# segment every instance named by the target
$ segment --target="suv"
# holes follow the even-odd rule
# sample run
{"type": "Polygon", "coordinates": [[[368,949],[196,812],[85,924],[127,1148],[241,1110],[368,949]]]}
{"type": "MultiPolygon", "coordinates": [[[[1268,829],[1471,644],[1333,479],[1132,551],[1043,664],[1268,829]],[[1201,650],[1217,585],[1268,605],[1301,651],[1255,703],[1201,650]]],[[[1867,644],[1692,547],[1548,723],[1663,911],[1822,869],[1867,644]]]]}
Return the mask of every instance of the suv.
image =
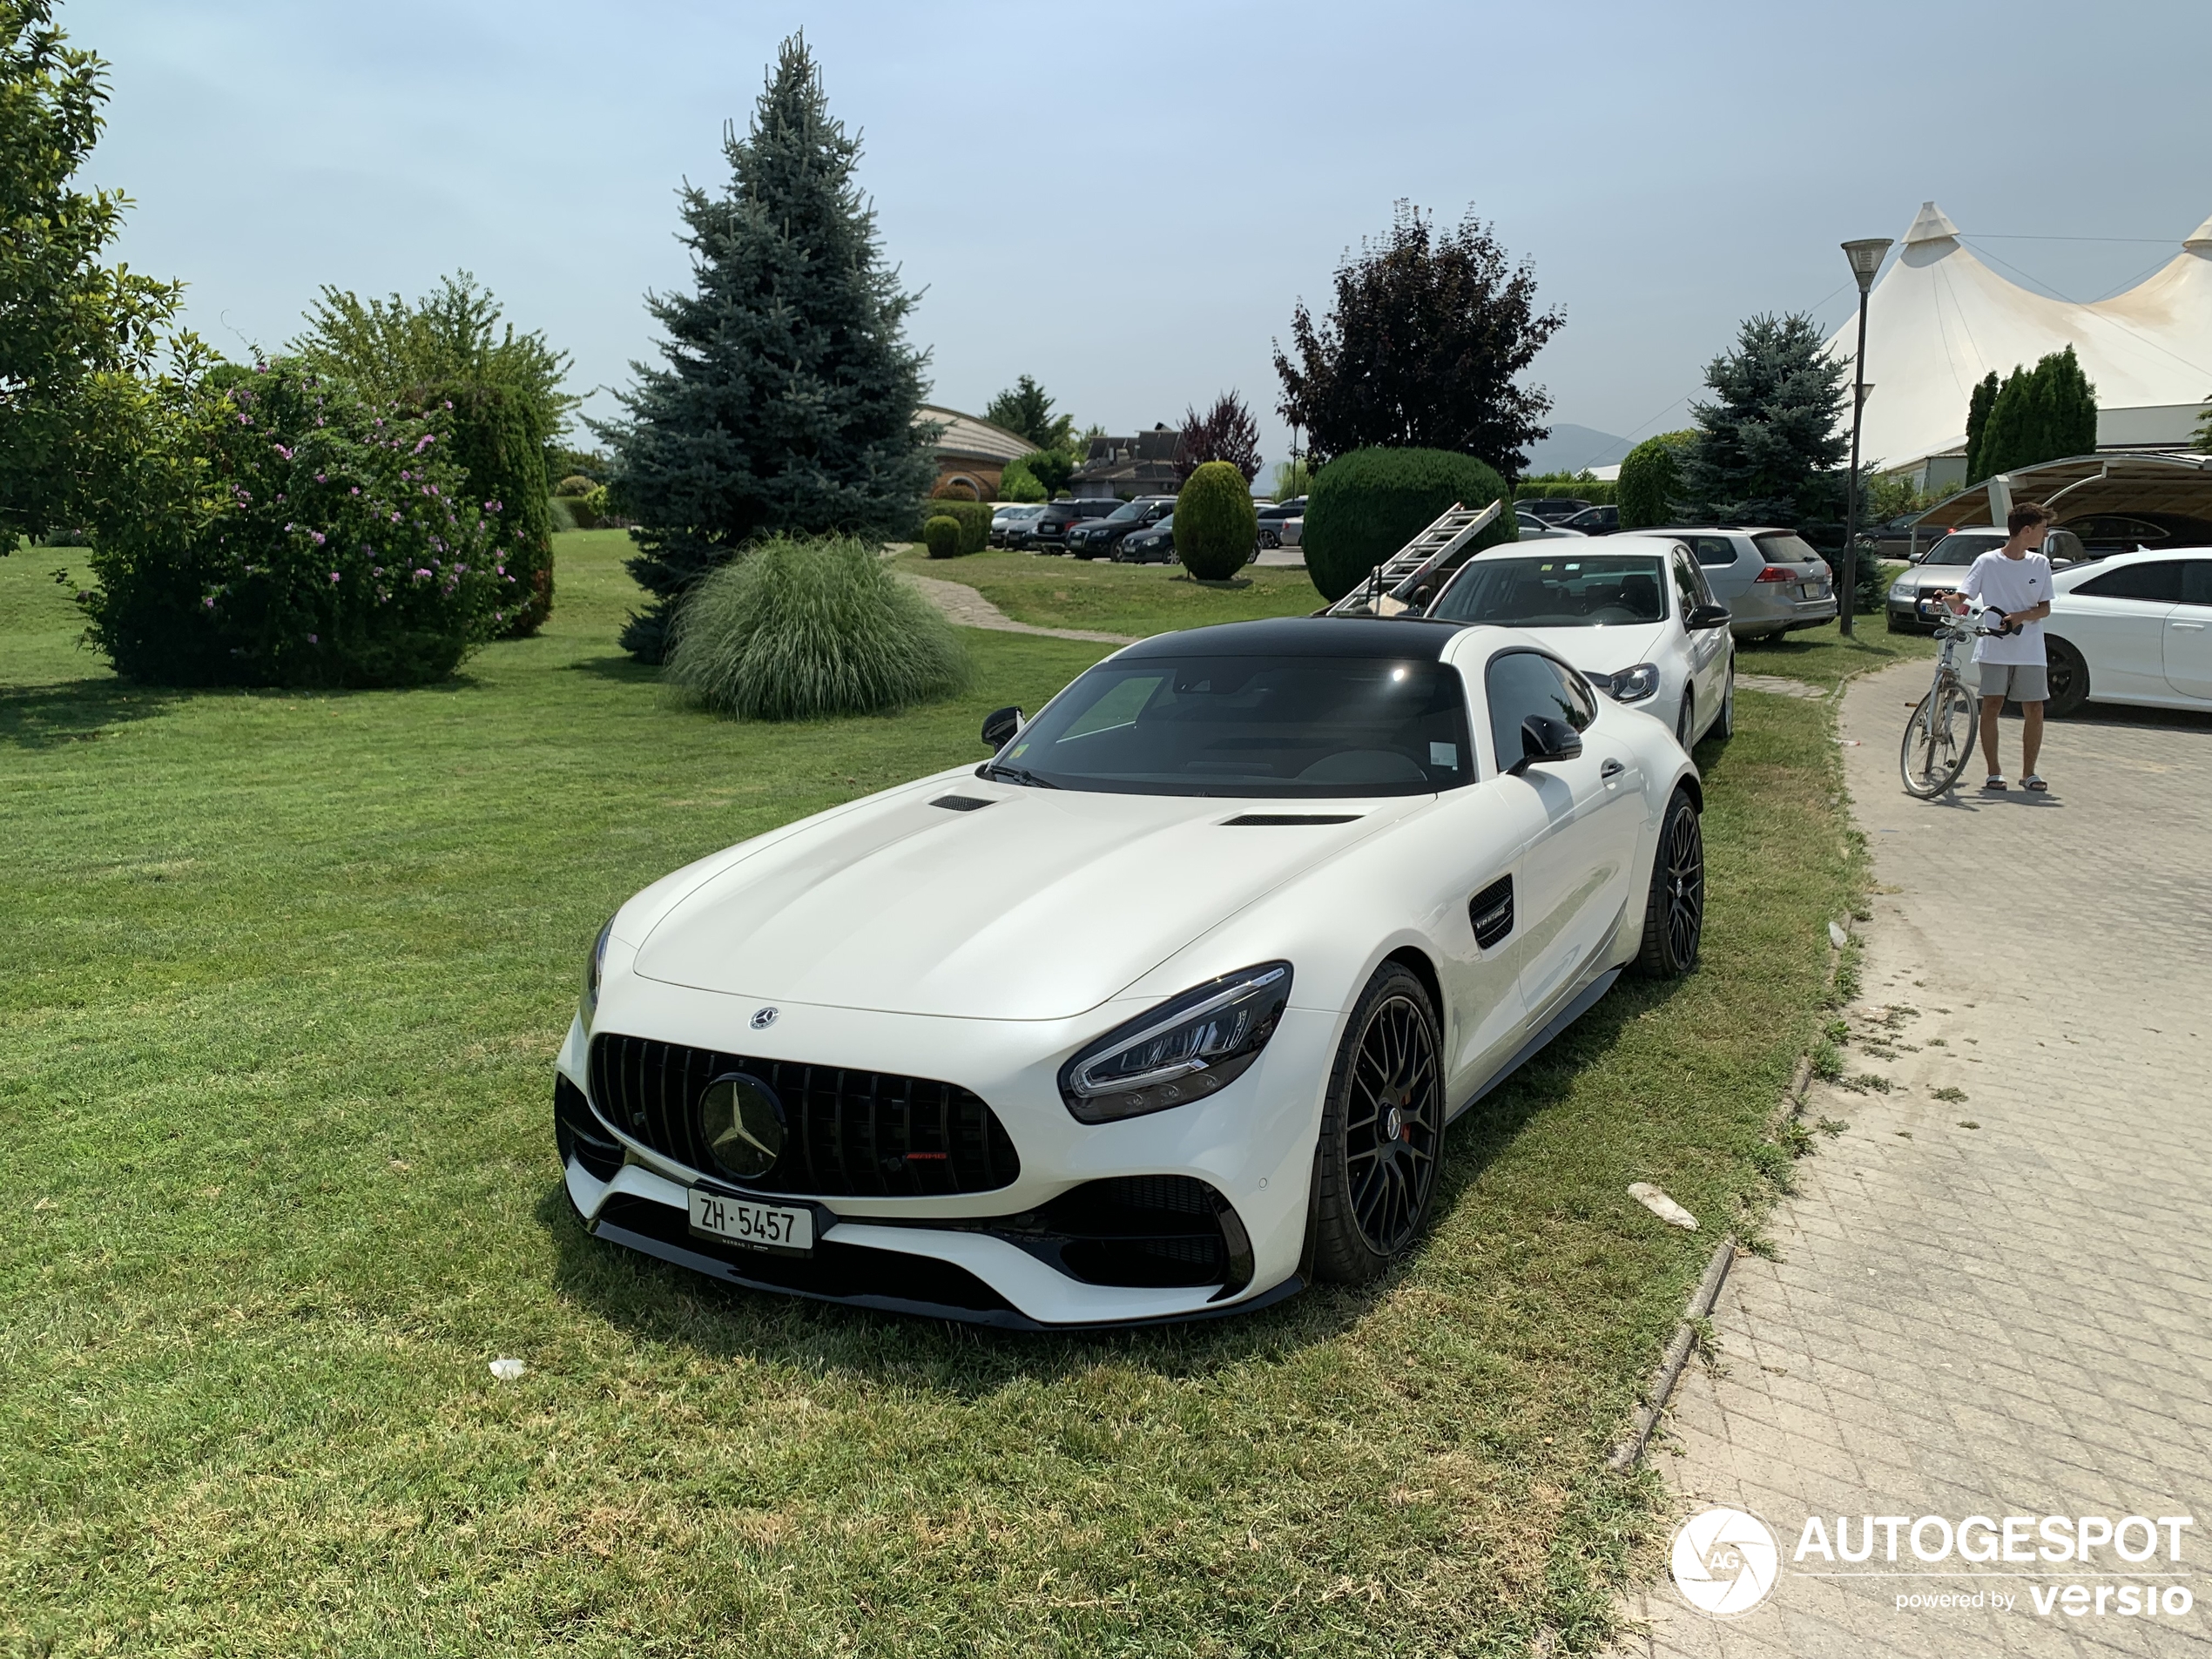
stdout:
{"type": "Polygon", "coordinates": [[[1116,497],[1096,498],[1062,499],[1049,503],[1030,528],[1030,541],[1039,552],[1059,552],[1064,550],[1069,528],[1081,521],[1106,517],[1123,505],[1116,497]]]}
{"type": "Polygon", "coordinates": [[[1070,525],[1065,535],[1067,551],[1078,559],[1089,559],[1103,555],[1112,556],[1123,539],[1133,530],[1148,527],[1172,513],[1177,500],[1175,496],[1142,496],[1120,505],[1104,517],[1070,525]]]}

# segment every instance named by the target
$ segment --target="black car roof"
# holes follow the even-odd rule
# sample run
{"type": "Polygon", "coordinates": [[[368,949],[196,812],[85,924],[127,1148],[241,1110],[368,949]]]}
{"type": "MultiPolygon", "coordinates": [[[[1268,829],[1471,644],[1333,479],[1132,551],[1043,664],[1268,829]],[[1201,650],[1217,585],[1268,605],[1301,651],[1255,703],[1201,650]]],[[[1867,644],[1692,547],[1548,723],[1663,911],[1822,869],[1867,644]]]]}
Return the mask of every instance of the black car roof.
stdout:
{"type": "Polygon", "coordinates": [[[1467,624],[1419,618],[1287,617],[1214,625],[1154,637],[1127,648],[1116,660],[1211,656],[1298,656],[1436,660],[1453,637],[1467,624]]]}

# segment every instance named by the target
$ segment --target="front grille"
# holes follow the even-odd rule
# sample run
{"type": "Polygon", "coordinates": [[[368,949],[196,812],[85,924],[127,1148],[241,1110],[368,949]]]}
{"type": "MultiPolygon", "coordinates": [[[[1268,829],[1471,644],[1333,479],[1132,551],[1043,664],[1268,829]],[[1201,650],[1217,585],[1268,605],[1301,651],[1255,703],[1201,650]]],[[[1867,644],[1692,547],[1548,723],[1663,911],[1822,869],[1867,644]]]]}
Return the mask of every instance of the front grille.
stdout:
{"type": "Polygon", "coordinates": [[[1007,1234],[1045,1255],[1072,1277],[1096,1285],[1137,1287],[1224,1285],[1226,1292],[1240,1289],[1251,1280],[1254,1264],[1248,1236],[1232,1208],[1212,1186],[1190,1177],[1161,1175],[1104,1178],[1078,1186],[1045,1205],[1032,1219],[1037,1236],[1034,1241],[1007,1234]]]}
{"type": "Polygon", "coordinates": [[[1021,1172],[1018,1156],[1002,1125],[986,1103],[967,1089],[941,1082],[830,1066],[746,1057],[615,1034],[601,1034],[591,1041],[590,1075],[592,1098],[610,1121],[651,1149],[692,1169],[718,1173],[697,1122],[698,1098],[712,1078],[731,1071],[745,1071],[768,1084],[782,1102],[787,1118],[786,1143],[775,1164],[761,1178],[738,1184],[762,1191],[826,1197],[927,1197],[985,1192],[1011,1184],[1021,1172]]]}

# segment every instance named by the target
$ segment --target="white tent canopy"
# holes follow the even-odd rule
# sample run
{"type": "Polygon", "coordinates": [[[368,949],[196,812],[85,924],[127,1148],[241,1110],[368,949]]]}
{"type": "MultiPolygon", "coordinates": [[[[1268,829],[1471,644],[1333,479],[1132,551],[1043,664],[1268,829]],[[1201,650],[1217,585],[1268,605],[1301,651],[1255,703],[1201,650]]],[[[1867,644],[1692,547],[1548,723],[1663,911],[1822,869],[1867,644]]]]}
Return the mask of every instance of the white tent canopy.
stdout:
{"type": "MultiPolygon", "coordinates": [[[[1898,469],[1962,446],[1971,389],[1993,370],[2001,377],[2071,343],[2103,409],[2197,404],[2212,396],[2212,219],[2188,237],[2173,260],[2136,287],[2110,300],[2086,304],[2055,300],[2026,289],[1993,273],[1959,243],[1957,227],[1933,202],[1927,202],[1905,233],[1903,248],[1869,295],[1863,455],[1883,469],[1898,469]]],[[[1838,359],[1848,364],[1856,345],[1856,314],[1828,342],[1838,359]]]]}

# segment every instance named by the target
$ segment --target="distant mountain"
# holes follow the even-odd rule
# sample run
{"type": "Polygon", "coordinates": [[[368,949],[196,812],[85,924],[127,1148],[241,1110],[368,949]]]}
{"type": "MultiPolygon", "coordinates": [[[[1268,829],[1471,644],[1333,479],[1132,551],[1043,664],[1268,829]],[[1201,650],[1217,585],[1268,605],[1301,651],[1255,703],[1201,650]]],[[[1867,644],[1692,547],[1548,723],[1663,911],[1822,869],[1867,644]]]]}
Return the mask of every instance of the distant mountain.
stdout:
{"type": "Polygon", "coordinates": [[[1568,472],[1614,464],[1622,461],[1634,446],[1629,440],[1582,426],[1562,423],[1553,425],[1549,438],[1528,446],[1528,473],[1568,472]]]}

